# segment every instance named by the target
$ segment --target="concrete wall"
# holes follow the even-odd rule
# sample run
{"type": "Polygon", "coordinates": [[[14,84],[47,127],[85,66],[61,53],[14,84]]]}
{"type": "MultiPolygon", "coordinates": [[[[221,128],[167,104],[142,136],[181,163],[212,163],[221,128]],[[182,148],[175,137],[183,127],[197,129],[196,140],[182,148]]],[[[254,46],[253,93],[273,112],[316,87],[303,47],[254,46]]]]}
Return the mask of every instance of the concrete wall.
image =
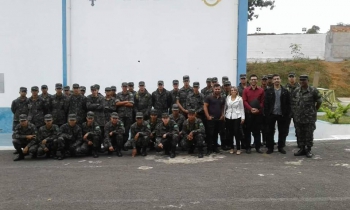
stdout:
{"type": "Polygon", "coordinates": [[[248,62],[252,62],[259,61],[263,62],[268,61],[275,61],[289,59],[293,59],[293,54],[291,54],[290,44],[297,44],[301,46],[301,53],[303,53],[305,58],[316,59],[324,59],[325,53],[326,34],[297,34],[295,35],[270,35],[248,36],[248,62]]]}
{"type": "Polygon", "coordinates": [[[326,44],[326,61],[341,61],[345,59],[349,59],[350,57],[350,27],[348,26],[331,26],[331,30],[327,33],[326,44]]]}

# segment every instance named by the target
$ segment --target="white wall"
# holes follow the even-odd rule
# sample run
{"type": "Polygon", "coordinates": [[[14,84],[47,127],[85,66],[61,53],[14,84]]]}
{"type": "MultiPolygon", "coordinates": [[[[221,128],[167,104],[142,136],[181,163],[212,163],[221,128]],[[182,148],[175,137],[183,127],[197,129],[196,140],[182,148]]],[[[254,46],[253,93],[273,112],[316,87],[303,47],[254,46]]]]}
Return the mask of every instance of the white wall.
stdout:
{"type": "Polygon", "coordinates": [[[261,61],[263,62],[268,60],[271,61],[277,61],[281,59],[293,59],[293,54],[291,54],[291,50],[290,46],[292,43],[301,45],[301,51],[305,57],[312,59],[324,59],[325,53],[326,34],[299,34],[295,35],[270,35],[252,36],[248,36],[248,53],[247,51],[248,62],[261,61]]]}
{"type": "Polygon", "coordinates": [[[137,85],[140,80],[145,81],[149,91],[155,91],[158,80],[164,80],[166,89],[172,89],[171,82],[174,78],[182,81],[182,75],[190,75],[191,83],[198,80],[203,88],[206,78],[216,76],[221,80],[221,76],[228,76],[234,84],[236,80],[238,5],[238,0],[222,1],[214,7],[207,7],[202,0],[160,0],[96,1],[94,8],[85,0],[73,0],[71,7],[72,27],[71,48],[72,61],[69,82],[87,86],[97,83],[101,85],[102,91],[105,86],[116,85],[119,91],[122,82],[132,81],[137,85]]]}
{"type": "Polygon", "coordinates": [[[5,74],[5,93],[0,93],[0,107],[10,107],[12,100],[18,97],[19,87],[23,86],[29,89],[28,95],[30,95],[30,86],[40,86],[47,83],[50,92],[54,91],[54,84],[57,82],[62,82],[62,53],[61,0],[32,0],[28,1],[20,0],[1,1],[0,12],[0,21],[1,25],[0,36],[0,72],[5,74]]]}

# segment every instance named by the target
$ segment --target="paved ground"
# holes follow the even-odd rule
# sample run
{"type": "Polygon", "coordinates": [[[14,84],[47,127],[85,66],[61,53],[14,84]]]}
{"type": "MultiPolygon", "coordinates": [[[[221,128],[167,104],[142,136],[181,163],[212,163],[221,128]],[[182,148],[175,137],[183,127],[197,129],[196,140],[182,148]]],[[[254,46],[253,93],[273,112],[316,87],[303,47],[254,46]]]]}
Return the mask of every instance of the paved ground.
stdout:
{"type": "Polygon", "coordinates": [[[18,162],[12,162],[12,151],[0,151],[0,209],[48,209],[52,210],[65,209],[85,210],[90,209],[285,209],[350,209],[350,141],[317,141],[314,148],[315,157],[311,159],[292,156],[293,150],[297,150],[294,143],[289,143],[286,156],[276,152],[271,155],[252,153],[251,155],[243,154],[239,156],[226,153],[203,158],[198,163],[198,158],[184,154],[172,159],[153,153],[146,157],[131,158],[130,151],[121,158],[102,156],[97,159],[89,157],[80,157],[61,161],[41,159],[35,160],[28,159],[18,162]]]}

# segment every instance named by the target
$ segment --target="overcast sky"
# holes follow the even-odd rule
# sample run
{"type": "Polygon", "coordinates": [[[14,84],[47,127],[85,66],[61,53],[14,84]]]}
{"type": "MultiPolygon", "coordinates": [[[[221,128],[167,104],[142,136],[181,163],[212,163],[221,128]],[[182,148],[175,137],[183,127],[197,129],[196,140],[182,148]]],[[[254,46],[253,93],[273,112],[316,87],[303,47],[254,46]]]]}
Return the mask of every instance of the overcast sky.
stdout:
{"type": "Polygon", "coordinates": [[[259,14],[259,18],[248,22],[248,33],[255,33],[257,27],[261,27],[261,33],[301,33],[303,27],[309,28],[313,25],[316,25],[320,27],[320,32],[325,33],[330,29],[330,25],[334,25],[340,22],[350,24],[350,0],[276,0],[274,10],[267,9],[257,10],[255,12],[259,14]]]}

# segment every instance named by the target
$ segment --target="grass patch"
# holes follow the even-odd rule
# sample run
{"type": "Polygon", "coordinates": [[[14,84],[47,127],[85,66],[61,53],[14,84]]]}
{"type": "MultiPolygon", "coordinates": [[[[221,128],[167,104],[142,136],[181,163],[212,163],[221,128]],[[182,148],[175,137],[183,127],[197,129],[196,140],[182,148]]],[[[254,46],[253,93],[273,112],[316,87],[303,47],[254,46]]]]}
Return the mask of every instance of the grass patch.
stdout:
{"type": "MultiPolygon", "coordinates": [[[[350,124],[350,116],[347,116],[345,115],[341,117],[339,121],[339,124],[350,124]]],[[[325,116],[317,116],[317,119],[320,120],[332,123],[334,122],[334,119],[329,119],[325,116]]]]}

